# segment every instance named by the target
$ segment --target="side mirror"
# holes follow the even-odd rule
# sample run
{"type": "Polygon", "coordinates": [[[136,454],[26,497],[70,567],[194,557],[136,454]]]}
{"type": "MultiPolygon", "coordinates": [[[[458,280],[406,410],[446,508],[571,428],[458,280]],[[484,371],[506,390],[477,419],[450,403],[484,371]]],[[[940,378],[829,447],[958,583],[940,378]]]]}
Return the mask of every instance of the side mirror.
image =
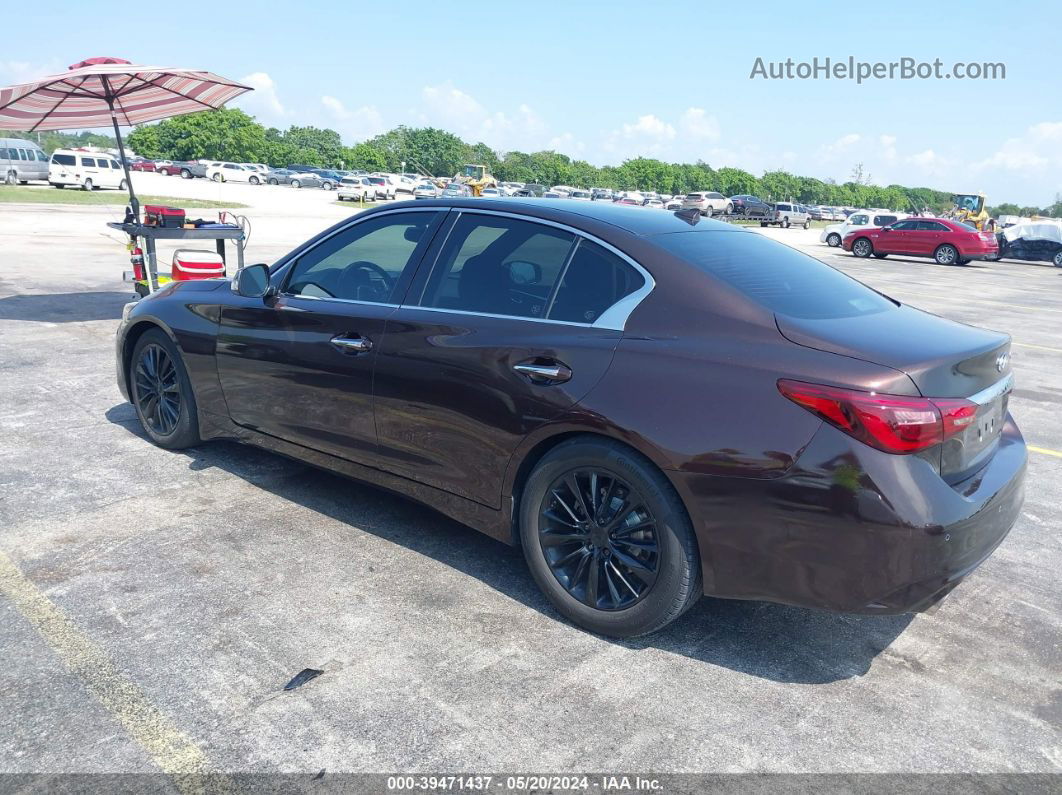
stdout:
{"type": "Polygon", "coordinates": [[[244,267],[235,274],[231,285],[232,291],[243,297],[258,298],[265,296],[269,286],[270,275],[268,267],[264,262],[244,267]]]}

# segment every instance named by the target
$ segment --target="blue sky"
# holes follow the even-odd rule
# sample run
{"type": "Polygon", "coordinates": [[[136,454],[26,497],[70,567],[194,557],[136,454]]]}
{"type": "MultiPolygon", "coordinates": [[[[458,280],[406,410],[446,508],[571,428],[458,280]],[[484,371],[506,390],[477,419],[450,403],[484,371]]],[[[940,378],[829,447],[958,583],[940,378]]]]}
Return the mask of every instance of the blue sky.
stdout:
{"type": "Polygon", "coordinates": [[[991,202],[1048,205],[1062,189],[1062,88],[1057,61],[1062,2],[885,4],[838,4],[758,3],[754,14],[740,6],[687,2],[451,2],[355,3],[227,2],[211,6],[197,25],[194,10],[156,21],[150,6],[84,1],[60,24],[54,5],[19,7],[20,28],[47,34],[6,39],[0,58],[0,85],[18,82],[94,55],[115,55],[137,62],[205,68],[255,85],[259,90],[236,103],[270,125],[330,125],[351,143],[400,124],[439,126],[502,150],[551,148],[601,165],[640,155],[745,168],[757,174],[775,168],[843,182],[860,160],[877,184],[925,185],[958,192],[985,191],[991,202]],[[955,62],[1004,62],[1006,80],[769,81],[748,79],[754,62],[851,57],[861,61],[941,60],[947,72],[955,62]]]}

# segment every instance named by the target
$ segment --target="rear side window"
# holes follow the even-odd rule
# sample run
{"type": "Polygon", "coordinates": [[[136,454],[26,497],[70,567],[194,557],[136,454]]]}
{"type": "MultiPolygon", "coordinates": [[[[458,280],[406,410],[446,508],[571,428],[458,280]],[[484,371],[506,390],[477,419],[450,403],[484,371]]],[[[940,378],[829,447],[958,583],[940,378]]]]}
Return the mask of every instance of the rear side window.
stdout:
{"type": "Polygon", "coordinates": [[[96,165],[95,159],[91,158],[81,157],[81,167],[95,167],[96,165]]]}
{"type": "Polygon", "coordinates": [[[897,220],[897,216],[893,215],[881,215],[875,216],[873,222],[875,226],[883,226],[892,224],[897,220]]]}
{"type": "Polygon", "coordinates": [[[575,240],[574,235],[545,225],[514,219],[468,213],[461,216],[454,225],[424,291],[421,306],[518,317],[544,318],[556,283],[569,256],[575,240]]]}
{"type": "Polygon", "coordinates": [[[893,303],[868,287],[827,265],[794,249],[753,232],[683,232],[659,235],[652,238],[662,247],[729,285],[754,302],[773,312],[798,318],[819,319],[852,317],[880,312],[894,307],[893,303]]]}
{"type": "Polygon", "coordinates": [[[68,166],[75,166],[75,157],[71,155],[61,154],[54,154],[52,157],[52,163],[68,166]]]}
{"type": "Polygon", "coordinates": [[[548,319],[592,324],[610,307],[623,298],[641,288],[645,282],[644,277],[620,257],[597,244],[587,240],[580,240],[564,274],[547,314],[548,319]]]}
{"type": "Polygon", "coordinates": [[[869,217],[863,214],[856,214],[849,217],[848,220],[851,225],[865,225],[868,223],[869,217]]]}
{"type": "Polygon", "coordinates": [[[938,222],[932,221],[918,221],[918,229],[925,231],[951,231],[945,226],[938,222]]]}

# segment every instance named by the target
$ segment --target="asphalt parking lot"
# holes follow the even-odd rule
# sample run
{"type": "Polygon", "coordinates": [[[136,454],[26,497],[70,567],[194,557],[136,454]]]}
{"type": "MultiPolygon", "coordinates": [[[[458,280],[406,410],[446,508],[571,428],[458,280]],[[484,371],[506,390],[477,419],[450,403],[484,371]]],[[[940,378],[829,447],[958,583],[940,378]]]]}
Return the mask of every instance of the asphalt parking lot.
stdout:
{"type": "MultiPolygon", "coordinates": [[[[1062,767],[1062,590],[1062,421],[1062,271],[1043,263],[982,263],[949,268],[914,259],[859,260],[818,243],[818,230],[766,230],[904,301],[950,318],[1012,333],[1016,387],[1011,408],[1031,447],[1025,510],[1004,545],[933,614],[884,618],[840,616],[774,605],[704,599],[683,618],[654,637],[619,643],[585,634],[560,620],[536,589],[519,553],[416,504],[260,451],[221,441],[176,454],[150,445],[114,383],[113,336],[128,290],[119,277],[128,264],[120,239],[102,226],[118,214],[107,208],[0,206],[0,650],[0,772],[329,771],[981,772],[1059,772],[1062,767]],[[308,666],[325,673],[290,693],[281,688],[308,666]]],[[[248,261],[268,261],[351,210],[300,196],[298,202],[259,201],[248,261]]],[[[241,187],[240,197],[287,196],[291,190],[241,187]]]]}

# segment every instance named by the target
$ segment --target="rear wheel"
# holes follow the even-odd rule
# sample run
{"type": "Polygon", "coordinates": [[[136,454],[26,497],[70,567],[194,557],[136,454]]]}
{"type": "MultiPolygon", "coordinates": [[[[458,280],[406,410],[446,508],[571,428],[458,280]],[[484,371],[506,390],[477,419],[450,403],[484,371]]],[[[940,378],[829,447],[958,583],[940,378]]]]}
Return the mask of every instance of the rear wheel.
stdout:
{"type": "Polygon", "coordinates": [[[811,223],[810,219],[806,219],[804,223],[803,224],[803,229],[807,230],[811,228],[811,223]]]}
{"type": "Polygon", "coordinates": [[[1053,266],[1062,268],[1062,248],[1056,252],[1052,260],[1053,266]]]}
{"type": "Polygon", "coordinates": [[[780,224],[781,227],[786,229],[790,227],[790,222],[787,216],[786,218],[783,218],[780,224]]]}
{"type": "Polygon", "coordinates": [[[123,191],[127,191],[128,189],[128,185],[127,181],[124,179],[120,182],[119,186],[119,190],[123,191]]]}
{"type": "Polygon", "coordinates": [[[853,242],[852,248],[852,252],[856,257],[865,258],[870,256],[873,252],[873,246],[869,239],[865,238],[859,238],[853,242]]]}
{"type": "Polygon", "coordinates": [[[840,235],[836,233],[830,233],[826,239],[827,244],[831,247],[839,247],[842,241],[840,235]]]}
{"type": "Polygon", "coordinates": [[[268,184],[272,185],[276,185],[280,183],[279,182],[276,178],[272,178],[268,180],[268,184]]]}
{"type": "Polygon", "coordinates": [[[260,179],[256,176],[251,176],[249,179],[249,183],[253,185],[257,185],[260,184],[260,179]]]}
{"type": "Polygon", "coordinates": [[[291,187],[295,188],[299,188],[301,187],[301,183],[297,180],[292,179],[291,183],[291,187]]]}
{"type": "Polygon", "coordinates": [[[212,178],[212,180],[219,183],[223,181],[223,175],[219,172],[220,173],[215,173],[212,178]]]}
{"type": "Polygon", "coordinates": [[[679,497],[662,473],[647,459],[631,449],[610,440],[583,437],[562,444],[544,456],[528,478],[520,503],[520,532],[525,556],[536,582],[558,611],[580,626],[592,632],[615,637],[633,637],[658,630],[685,612],[701,595],[700,559],[690,520],[679,497]]]}
{"type": "Polygon", "coordinates": [[[727,204],[725,210],[724,209],[724,214],[728,216],[733,214],[733,209],[734,209],[732,204],[727,204]]]}
{"type": "Polygon", "coordinates": [[[86,179],[82,186],[83,190],[88,191],[92,191],[94,187],[91,179],[86,179]]]}
{"type": "Polygon", "coordinates": [[[875,252],[874,251],[873,256],[877,258],[882,259],[886,258],[889,255],[886,253],[875,252]]]}
{"type": "Polygon", "coordinates": [[[949,265],[956,264],[959,258],[958,252],[956,248],[949,244],[945,244],[938,247],[934,253],[934,259],[938,264],[945,265],[949,265]]]}
{"type": "Polygon", "coordinates": [[[137,341],[130,361],[129,386],[132,401],[138,417],[147,434],[155,444],[168,449],[180,449],[200,444],[196,404],[187,373],[177,347],[161,329],[153,329],[144,333],[137,341]]]}
{"type": "Polygon", "coordinates": [[[13,171],[8,171],[5,177],[5,183],[9,185],[15,185],[18,181],[17,172],[13,171]]]}
{"type": "Polygon", "coordinates": [[[169,173],[168,169],[163,168],[158,171],[158,173],[164,176],[168,176],[170,172],[169,173]]]}
{"type": "Polygon", "coordinates": [[[182,179],[191,179],[192,175],[189,169],[183,169],[179,172],[182,179]]]}

